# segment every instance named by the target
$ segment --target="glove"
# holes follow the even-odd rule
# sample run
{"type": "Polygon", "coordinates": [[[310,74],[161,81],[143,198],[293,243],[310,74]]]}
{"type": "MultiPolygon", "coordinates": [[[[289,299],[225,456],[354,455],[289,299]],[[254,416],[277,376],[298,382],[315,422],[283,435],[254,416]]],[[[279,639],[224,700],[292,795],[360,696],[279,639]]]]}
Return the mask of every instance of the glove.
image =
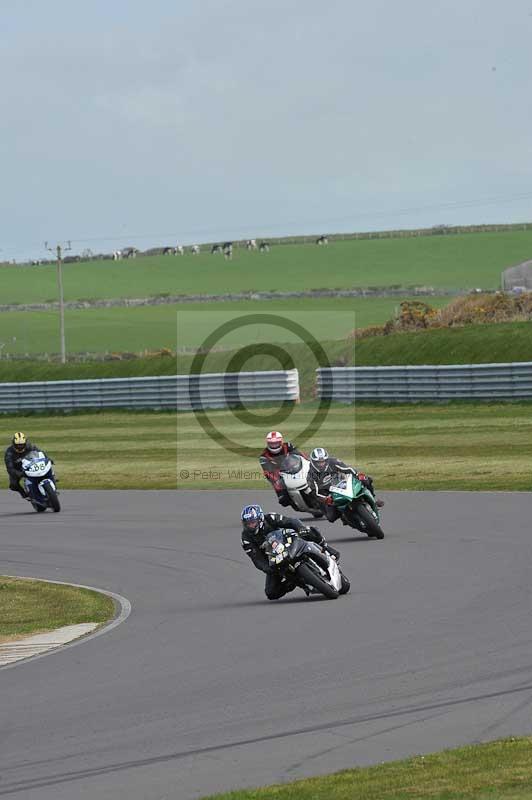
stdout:
{"type": "Polygon", "coordinates": [[[330,505],[334,505],[334,501],[331,495],[328,495],[325,500],[325,504],[330,505]]]}

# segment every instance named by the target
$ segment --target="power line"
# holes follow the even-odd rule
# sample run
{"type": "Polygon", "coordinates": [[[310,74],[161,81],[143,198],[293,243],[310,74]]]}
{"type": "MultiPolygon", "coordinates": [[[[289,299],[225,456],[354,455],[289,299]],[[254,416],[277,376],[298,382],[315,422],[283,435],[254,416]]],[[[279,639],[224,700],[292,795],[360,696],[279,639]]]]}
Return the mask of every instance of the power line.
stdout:
{"type": "MultiPolygon", "coordinates": [[[[504,195],[478,199],[453,200],[448,202],[398,208],[389,210],[382,210],[354,212],[342,216],[313,218],[256,223],[248,222],[234,226],[229,223],[222,228],[206,227],[171,232],[104,234],[75,238],[70,241],[76,244],[115,242],[129,239],[137,241],[145,239],[176,240],[184,238],[205,237],[214,239],[228,236],[228,231],[241,232],[243,236],[251,232],[268,232],[272,235],[276,229],[291,227],[315,225],[321,228],[332,226],[338,223],[367,219],[379,219],[401,217],[411,214],[425,213],[431,211],[450,211],[532,200],[532,192],[525,192],[512,195],[504,195]]],[[[39,247],[33,243],[21,245],[12,245],[7,248],[11,251],[39,247]]]]}

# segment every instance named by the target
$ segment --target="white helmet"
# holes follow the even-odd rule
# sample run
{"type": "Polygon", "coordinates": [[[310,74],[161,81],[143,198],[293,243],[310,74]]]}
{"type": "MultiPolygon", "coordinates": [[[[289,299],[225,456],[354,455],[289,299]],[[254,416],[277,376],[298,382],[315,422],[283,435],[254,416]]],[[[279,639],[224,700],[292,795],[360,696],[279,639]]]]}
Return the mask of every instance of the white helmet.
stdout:
{"type": "Polygon", "coordinates": [[[312,464],[317,471],[321,472],[325,470],[328,464],[329,455],[326,449],[321,447],[317,447],[312,450],[310,455],[310,459],[312,464]]]}
{"type": "Polygon", "coordinates": [[[282,434],[278,431],[270,431],[266,437],[266,446],[268,450],[271,454],[275,455],[279,454],[282,450],[283,446],[283,438],[282,434]]]}

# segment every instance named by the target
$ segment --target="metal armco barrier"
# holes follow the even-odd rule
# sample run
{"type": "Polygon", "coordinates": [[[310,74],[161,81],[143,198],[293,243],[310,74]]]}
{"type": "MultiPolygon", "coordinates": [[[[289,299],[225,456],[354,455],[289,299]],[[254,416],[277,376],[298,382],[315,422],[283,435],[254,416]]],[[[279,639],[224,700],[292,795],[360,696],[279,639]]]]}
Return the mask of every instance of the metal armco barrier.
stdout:
{"type": "Polygon", "coordinates": [[[510,363],[463,365],[366,367],[325,368],[317,370],[318,395],[323,398],[345,403],[366,400],[392,402],[444,401],[456,399],[503,400],[532,399],[532,361],[510,363]]]}
{"type": "Polygon", "coordinates": [[[275,371],[166,376],[137,378],[10,383],[0,383],[0,412],[54,410],[99,409],[103,408],[188,410],[206,408],[222,408],[240,404],[288,401],[299,402],[299,379],[297,369],[285,371],[275,371]]]}

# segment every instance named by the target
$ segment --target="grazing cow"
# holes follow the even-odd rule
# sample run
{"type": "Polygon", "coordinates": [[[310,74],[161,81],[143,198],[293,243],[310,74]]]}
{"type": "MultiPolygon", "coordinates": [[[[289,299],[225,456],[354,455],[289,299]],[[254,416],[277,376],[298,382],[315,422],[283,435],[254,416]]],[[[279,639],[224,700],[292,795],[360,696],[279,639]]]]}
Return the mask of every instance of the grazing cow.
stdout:
{"type": "Polygon", "coordinates": [[[176,247],[169,246],[164,248],[162,254],[166,256],[167,255],[184,255],[184,250],[183,246],[179,245],[174,246],[176,247]]]}
{"type": "Polygon", "coordinates": [[[320,246],[329,244],[328,243],[328,237],[324,235],[322,235],[316,239],[315,243],[320,246]]]}
{"type": "Polygon", "coordinates": [[[191,252],[194,256],[195,255],[200,253],[200,249],[199,245],[195,244],[191,246],[191,252]]]}
{"type": "Polygon", "coordinates": [[[256,240],[254,239],[250,239],[246,241],[246,249],[249,251],[258,249],[256,240]]]}
{"type": "Polygon", "coordinates": [[[233,243],[231,242],[227,242],[223,244],[223,253],[224,257],[227,261],[232,259],[233,251],[233,243]]]}
{"type": "Polygon", "coordinates": [[[269,242],[263,241],[262,241],[259,246],[259,252],[261,253],[265,253],[269,252],[270,248],[270,246],[269,242]]]}
{"type": "Polygon", "coordinates": [[[218,254],[222,253],[222,246],[219,244],[213,244],[211,248],[211,254],[218,254]]]}
{"type": "Polygon", "coordinates": [[[122,254],[122,258],[126,258],[127,259],[132,258],[136,258],[138,252],[139,252],[137,248],[133,247],[130,246],[123,249],[122,254]]]}
{"type": "Polygon", "coordinates": [[[122,258],[122,251],[120,250],[114,250],[112,256],[114,261],[121,260],[122,258]]]}

